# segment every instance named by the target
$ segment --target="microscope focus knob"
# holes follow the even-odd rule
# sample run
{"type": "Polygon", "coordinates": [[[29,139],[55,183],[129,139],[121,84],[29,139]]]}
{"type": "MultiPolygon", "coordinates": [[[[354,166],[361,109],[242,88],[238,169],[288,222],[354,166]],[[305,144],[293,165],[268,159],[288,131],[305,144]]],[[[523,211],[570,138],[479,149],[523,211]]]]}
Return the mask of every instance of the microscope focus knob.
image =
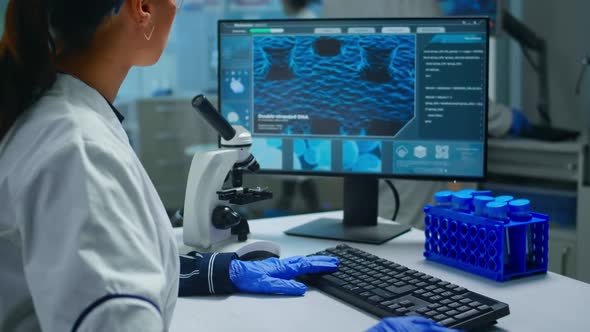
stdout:
{"type": "Polygon", "coordinates": [[[242,218],[240,214],[236,212],[228,206],[217,206],[214,210],[212,214],[212,222],[214,227],[218,229],[229,229],[239,224],[242,218]]]}

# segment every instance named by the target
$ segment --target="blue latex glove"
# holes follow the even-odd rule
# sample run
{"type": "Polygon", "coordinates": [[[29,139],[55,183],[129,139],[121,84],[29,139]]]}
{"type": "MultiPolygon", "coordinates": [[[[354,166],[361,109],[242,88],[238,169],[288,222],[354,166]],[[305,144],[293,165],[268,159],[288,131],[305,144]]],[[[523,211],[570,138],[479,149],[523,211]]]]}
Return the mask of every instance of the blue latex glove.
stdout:
{"type": "Polygon", "coordinates": [[[422,317],[417,317],[411,316],[409,317],[399,317],[385,318],[379,323],[366,331],[369,332],[458,332],[458,330],[450,329],[443,327],[432,321],[422,317]]]}
{"type": "Polygon", "coordinates": [[[332,272],[338,269],[339,261],[336,257],[322,256],[314,256],[308,257],[299,256],[283,259],[271,258],[259,261],[246,261],[234,260],[231,262],[229,272],[231,281],[238,290],[243,292],[273,294],[303,295],[307,289],[305,285],[292,279],[302,274],[328,272],[332,272]]]}
{"type": "Polygon", "coordinates": [[[509,135],[515,136],[519,136],[524,132],[530,128],[530,123],[528,119],[524,113],[519,110],[515,109],[512,109],[512,121],[511,126],[509,131],[509,135]]]}

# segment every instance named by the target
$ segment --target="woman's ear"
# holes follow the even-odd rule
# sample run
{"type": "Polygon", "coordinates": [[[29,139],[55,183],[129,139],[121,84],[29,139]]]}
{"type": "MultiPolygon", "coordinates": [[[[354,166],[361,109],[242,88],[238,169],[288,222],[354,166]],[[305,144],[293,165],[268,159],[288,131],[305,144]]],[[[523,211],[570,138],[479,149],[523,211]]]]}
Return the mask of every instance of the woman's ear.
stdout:
{"type": "Polygon", "coordinates": [[[127,0],[126,2],[129,7],[131,15],[139,25],[143,28],[148,26],[151,24],[152,16],[153,4],[154,0],[127,0]]]}

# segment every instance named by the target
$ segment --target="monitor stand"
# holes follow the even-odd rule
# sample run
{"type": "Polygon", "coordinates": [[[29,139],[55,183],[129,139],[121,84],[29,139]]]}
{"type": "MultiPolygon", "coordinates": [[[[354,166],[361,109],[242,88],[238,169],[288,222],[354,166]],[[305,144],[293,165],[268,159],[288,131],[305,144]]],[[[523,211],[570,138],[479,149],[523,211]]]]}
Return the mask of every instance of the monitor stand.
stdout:
{"type": "Polygon", "coordinates": [[[344,215],[344,219],[334,219],[322,218],[288,230],[284,233],[290,235],[364,243],[373,244],[382,244],[400,235],[409,231],[411,227],[405,225],[378,223],[378,178],[374,176],[360,176],[348,176],[344,178],[344,204],[343,209],[344,215]]]}

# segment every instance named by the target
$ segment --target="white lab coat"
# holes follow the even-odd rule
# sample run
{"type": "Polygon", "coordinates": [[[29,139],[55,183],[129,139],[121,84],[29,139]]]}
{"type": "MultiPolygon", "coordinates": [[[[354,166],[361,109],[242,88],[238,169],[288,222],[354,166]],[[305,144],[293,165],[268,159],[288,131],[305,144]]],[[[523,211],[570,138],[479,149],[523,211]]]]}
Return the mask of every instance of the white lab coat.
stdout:
{"type": "Polygon", "coordinates": [[[22,116],[0,143],[0,307],[0,331],[71,331],[75,325],[79,331],[164,331],[170,323],[178,292],[179,260],[172,229],[163,206],[150,180],[130,146],[123,128],[106,100],[95,90],[72,76],[60,74],[56,83],[45,96],[22,116]]]}

